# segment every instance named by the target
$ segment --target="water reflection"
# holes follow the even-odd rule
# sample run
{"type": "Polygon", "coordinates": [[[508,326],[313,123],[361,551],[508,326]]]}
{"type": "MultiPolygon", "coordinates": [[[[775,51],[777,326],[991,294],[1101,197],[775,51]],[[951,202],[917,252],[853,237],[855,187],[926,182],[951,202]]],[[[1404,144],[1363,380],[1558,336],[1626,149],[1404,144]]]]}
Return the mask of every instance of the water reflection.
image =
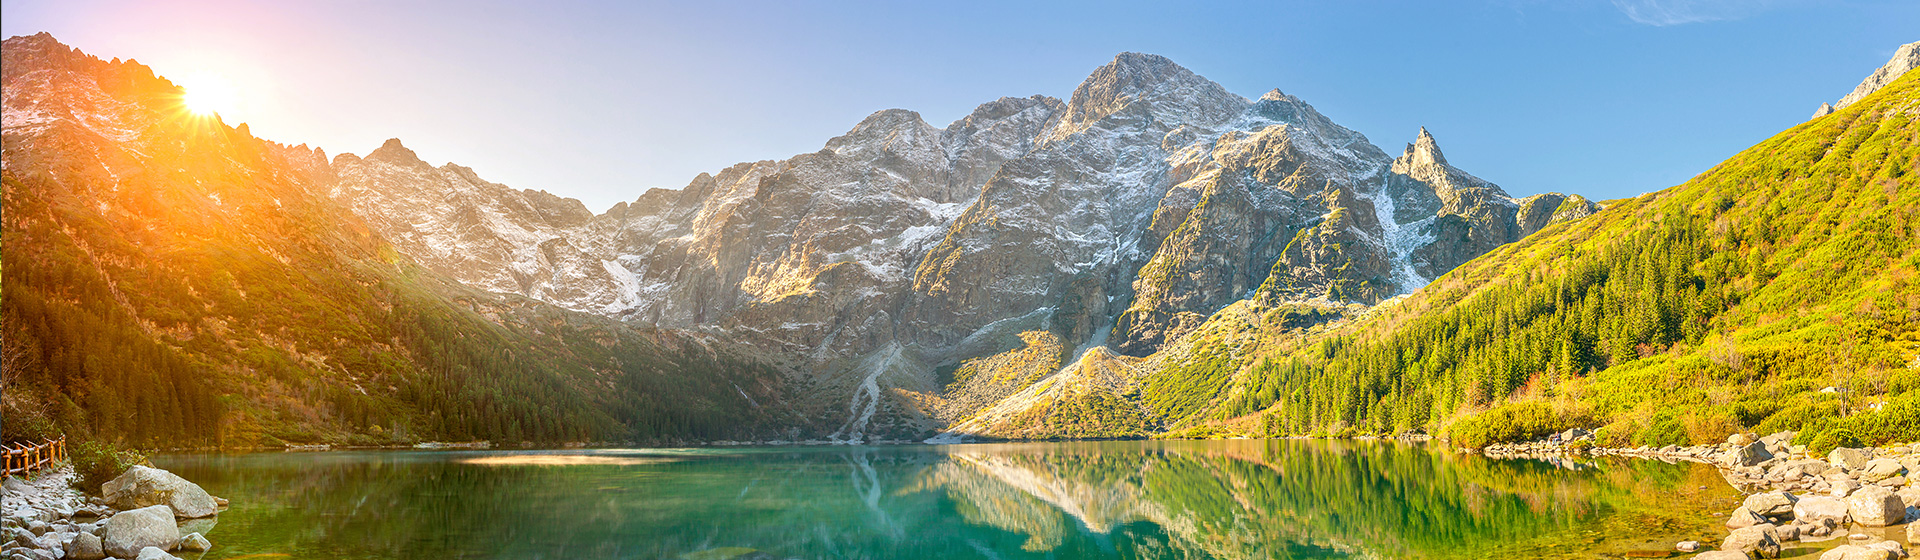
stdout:
{"type": "Polygon", "coordinates": [[[349,452],[160,457],[155,462],[234,502],[207,533],[216,545],[207,560],[270,553],[339,558],[1379,558],[1577,557],[1668,549],[1674,541],[1716,535],[1710,511],[1725,511],[1737,500],[1711,467],[1611,460],[1567,465],[1457,455],[1403,442],[1214,441],[1210,442],[1109,442],[891,447],[535,452],[349,452]]]}

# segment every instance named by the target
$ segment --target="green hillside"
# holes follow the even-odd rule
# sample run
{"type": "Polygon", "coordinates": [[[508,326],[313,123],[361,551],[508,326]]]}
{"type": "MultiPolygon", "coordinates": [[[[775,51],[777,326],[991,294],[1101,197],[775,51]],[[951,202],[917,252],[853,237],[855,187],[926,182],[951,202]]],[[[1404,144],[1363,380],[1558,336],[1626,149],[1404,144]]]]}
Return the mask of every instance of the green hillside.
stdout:
{"type": "Polygon", "coordinates": [[[245,130],[179,111],[179,90],[138,64],[102,61],[76,53],[58,63],[114,98],[117,122],[145,122],[135,138],[115,138],[67,120],[24,132],[9,127],[4,188],[4,262],[5,438],[10,439],[62,433],[148,447],[227,446],[291,443],[393,444],[427,440],[562,441],[684,441],[775,435],[775,426],[805,425],[782,407],[786,390],[779,374],[727,346],[677,333],[629,328],[616,321],[462,287],[409,263],[317,188],[307,175],[314,153],[255,139],[245,130]]]}
{"type": "Polygon", "coordinates": [[[1220,423],[1245,432],[1269,434],[1391,433],[1447,429],[1464,446],[1535,437],[1568,427],[1605,425],[1601,439],[1615,446],[1718,442],[1736,430],[1807,430],[1802,439],[1844,427],[1869,443],[1913,438],[1920,430],[1920,212],[1920,73],[1912,73],[1864,101],[1779,134],[1681,185],[1610,204],[1602,213],[1548,229],[1467,263],[1406,300],[1321,335],[1272,337],[1234,362],[1235,382],[1206,413],[1175,419],[1175,425],[1220,423]]]}

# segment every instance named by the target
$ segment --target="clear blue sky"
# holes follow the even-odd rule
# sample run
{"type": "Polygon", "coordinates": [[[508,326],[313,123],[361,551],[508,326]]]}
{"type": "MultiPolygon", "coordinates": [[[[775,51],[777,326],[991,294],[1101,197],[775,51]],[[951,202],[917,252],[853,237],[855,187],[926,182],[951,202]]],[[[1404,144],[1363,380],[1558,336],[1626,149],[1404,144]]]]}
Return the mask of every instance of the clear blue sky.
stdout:
{"type": "Polygon", "coordinates": [[[137,58],[164,75],[224,78],[238,97],[222,115],[265,138],[362,154],[397,136],[432,163],[458,162],[497,182],[580,198],[596,212],[654,186],[679,187],[695,175],[741,161],[782,158],[817,149],[876,109],[911,108],[939,127],[997,96],[1066,95],[1089,73],[1122,50],[1161,54],[1250,98],[1276,87],[1301,97],[1394,154],[1424,125],[1434,133],[1452,162],[1519,195],[1555,190],[1612,199],[1675,185],[1748,146],[1806,119],[1821,102],[1838,99],[1906,42],[1920,41],[1920,1],[1544,0],[1212,3],[844,2],[535,3],[335,1],[319,2],[148,2],[7,0],[0,20],[5,36],[47,32],[100,58],[137,58]]]}

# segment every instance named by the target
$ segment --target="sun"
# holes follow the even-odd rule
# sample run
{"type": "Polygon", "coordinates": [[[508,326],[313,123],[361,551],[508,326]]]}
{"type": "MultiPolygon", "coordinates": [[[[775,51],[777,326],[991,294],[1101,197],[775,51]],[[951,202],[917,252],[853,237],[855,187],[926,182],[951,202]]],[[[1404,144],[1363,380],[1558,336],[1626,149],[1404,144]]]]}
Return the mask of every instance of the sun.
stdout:
{"type": "Polygon", "coordinates": [[[178,81],[184,90],[182,101],[185,108],[191,113],[202,116],[213,116],[222,111],[231,111],[237,99],[231,83],[223,77],[215,74],[202,73],[184,77],[178,81]]]}

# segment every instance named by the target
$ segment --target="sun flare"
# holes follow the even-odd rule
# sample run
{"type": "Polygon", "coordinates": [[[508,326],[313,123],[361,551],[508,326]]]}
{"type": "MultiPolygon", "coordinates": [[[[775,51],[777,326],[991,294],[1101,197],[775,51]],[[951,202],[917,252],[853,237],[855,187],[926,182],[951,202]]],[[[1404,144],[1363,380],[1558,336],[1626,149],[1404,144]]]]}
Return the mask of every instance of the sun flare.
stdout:
{"type": "Polygon", "coordinates": [[[231,83],[221,76],[210,74],[200,74],[179,80],[184,90],[182,101],[185,108],[194,115],[211,116],[223,111],[229,111],[233,108],[236,97],[231,83]]]}

